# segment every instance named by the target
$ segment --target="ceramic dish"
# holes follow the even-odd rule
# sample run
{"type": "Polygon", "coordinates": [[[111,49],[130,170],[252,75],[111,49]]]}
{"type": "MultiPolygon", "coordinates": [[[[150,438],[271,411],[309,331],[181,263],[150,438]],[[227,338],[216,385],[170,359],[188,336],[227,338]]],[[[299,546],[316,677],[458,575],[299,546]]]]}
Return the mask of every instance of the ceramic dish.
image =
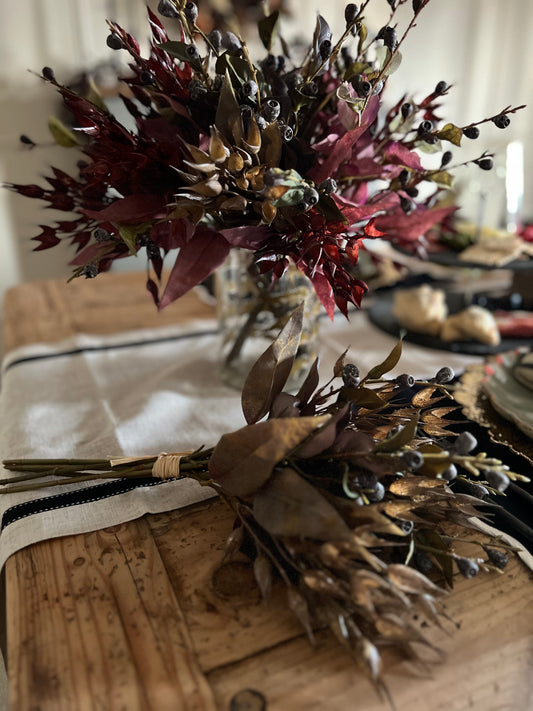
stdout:
{"type": "Polygon", "coordinates": [[[490,360],[485,367],[485,376],[483,382],[483,389],[492,406],[501,416],[515,424],[528,437],[533,438],[533,391],[520,383],[513,375],[513,369],[521,356],[521,352],[517,351],[502,353],[490,360]]]}
{"type": "MultiPolygon", "coordinates": [[[[446,342],[436,336],[409,331],[405,335],[405,340],[412,343],[429,348],[472,355],[486,356],[512,350],[532,344],[532,339],[502,338],[500,343],[496,346],[490,346],[474,341],[458,341],[446,342]]],[[[369,320],[377,327],[395,337],[399,337],[404,331],[392,311],[394,294],[390,292],[376,295],[375,299],[368,309],[369,320]]],[[[455,294],[448,294],[446,298],[449,313],[453,314],[465,306],[463,296],[455,294]]]]}

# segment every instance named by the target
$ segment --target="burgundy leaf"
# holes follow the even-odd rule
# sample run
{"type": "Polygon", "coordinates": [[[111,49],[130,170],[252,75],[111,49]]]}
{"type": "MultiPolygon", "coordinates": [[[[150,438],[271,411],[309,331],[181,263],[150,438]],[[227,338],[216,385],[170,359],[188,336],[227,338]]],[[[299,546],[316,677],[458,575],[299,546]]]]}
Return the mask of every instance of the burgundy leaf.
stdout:
{"type": "Polygon", "coordinates": [[[162,195],[150,194],[133,194],[116,200],[109,206],[101,210],[83,210],[82,213],[100,222],[108,220],[114,222],[129,224],[136,224],[142,221],[165,216],[165,200],[162,195]]]}
{"type": "Polygon", "coordinates": [[[238,247],[253,250],[260,248],[268,238],[271,233],[270,229],[264,225],[257,226],[249,225],[220,230],[220,232],[233,247],[238,247]]]}
{"type": "Polygon", "coordinates": [[[195,286],[199,284],[217,269],[225,260],[230,250],[230,245],[220,233],[204,228],[198,228],[189,242],[180,249],[166,285],[159,307],[161,309],[173,302],[195,286]]]}

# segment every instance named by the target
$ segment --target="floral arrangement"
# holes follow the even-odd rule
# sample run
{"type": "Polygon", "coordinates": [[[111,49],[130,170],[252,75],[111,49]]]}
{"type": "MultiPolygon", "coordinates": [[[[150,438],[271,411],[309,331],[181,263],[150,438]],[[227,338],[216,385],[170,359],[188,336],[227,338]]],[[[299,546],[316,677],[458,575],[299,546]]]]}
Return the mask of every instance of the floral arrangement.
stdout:
{"type": "Polygon", "coordinates": [[[326,626],[364,668],[379,691],[387,692],[382,676],[380,649],[391,647],[422,670],[428,672],[427,648],[436,651],[423,635],[422,626],[439,624],[447,618],[441,601],[457,572],[469,579],[482,571],[502,571],[512,549],[499,538],[480,536],[473,518],[486,495],[504,492],[510,480],[527,480],[484,452],[473,454],[478,442],[466,428],[446,385],[455,376],[449,367],[442,367],[430,381],[417,381],[408,373],[387,380],[386,374],[396,366],[402,353],[400,341],[384,361],[363,376],[344,353],[336,362],[331,380],[320,386],[316,360],[297,394],[283,392],[299,343],[304,306],[294,312],[279,335],[253,366],[242,392],[242,406],[247,425],[237,431],[223,435],[214,448],[200,448],[193,452],[110,460],[5,460],[5,468],[25,473],[0,480],[0,494],[97,479],[128,477],[191,478],[213,489],[235,514],[235,523],[226,540],[225,561],[244,554],[252,560],[256,583],[266,599],[273,584],[287,586],[287,604],[312,640],[316,628],[326,626]]]}
{"type": "MultiPolygon", "coordinates": [[[[359,305],[367,286],[353,272],[363,241],[377,237],[413,246],[429,229],[441,223],[456,208],[439,206],[440,194],[452,186],[453,153],[445,148],[479,136],[479,124],[490,122],[504,129],[517,108],[507,107],[495,115],[463,127],[441,121],[437,110],[450,88],[444,80],[420,101],[407,96],[386,110],[381,96],[390,76],[401,62],[400,46],[430,0],[412,0],[412,18],[402,34],[395,24],[396,10],[408,0],[389,0],[390,18],[374,37],[369,36],[363,13],[371,0],[345,6],[345,31],[335,40],[325,18],[318,16],[313,38],[301,60],[280,34],[280,11],[269,13],[257,24],[266,55],[254,63],[242,38],[216,29],[206,35],[197,24],[198,6],[190,0],[160,0],[158,10],[162,16],[178,20],[180,36],[172,41],[157,16],[148,9],[152,39],[149,57],[142,57],[138,42],[119,25],[109,22],[108,47],[129,53],[131,74],[124,78],[124,105],[136,124],[130,132],[108,110],[96,91],[84,97],[59,82],[51,68],[45,66],[41,77],[56,88],[74,120],[69,128],[53,117],[48,125],[61,146],[79,148],[84,155],[75,177],[53,167],[47,186],[7,184],[15,192],[41,200],[73,217],[44,226],[35,238],[41,251],[68,239],[76,248],[74,276],[94,277],[117,260],[145,250],[149,266],[148,289],[161,309],[204,280],[220,266],[233,246],[250,251],[257,270],[272,282],[281,278],[292,261],[310,281],[330,317],[336,308],[346,315],[349,303],[359,305]],[[423,166],[422,153],[440,153],[440,166],[430,169],[423,166]],[[178,253],[165,282],[162,263],[169,253],[178,253]]],[[[492,157],[485,152],[472,161],[485,171],[492,167],[492,157]]],[[[32,138],[21,136],[23,143],[33,148],[32,138]]]]}

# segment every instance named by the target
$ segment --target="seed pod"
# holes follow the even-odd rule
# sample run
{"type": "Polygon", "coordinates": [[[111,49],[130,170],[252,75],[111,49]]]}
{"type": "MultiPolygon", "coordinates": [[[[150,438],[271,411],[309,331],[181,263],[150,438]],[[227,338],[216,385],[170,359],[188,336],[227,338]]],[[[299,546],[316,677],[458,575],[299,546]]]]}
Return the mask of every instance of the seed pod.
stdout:
{"type": "Polygon", "coordinates": [[[279,101],[272,99],[268,99],[263,106],[262,111],[263,111],[263,115],[268,122],[271,123],[276,120],[279,116],[281,107],[279,101]]]}
{"type": "Polygon", "coordinates": [[[434,382],[440,384],[444,384],[450,382],[455,376],[454,370],[446,365],[438,370],[434,378],[434,382]]]}
{"type": "Polygon", "coordinates": [[[100,227],[99,227],[94,230],[93,235],[95,241],[100,243],[108,241],[113,238],[110,233],[106,230],[100,227]]]}
{"type": "Polygon", "coordinates": [[[457,476],[457,470],[456,465],[452,463],[440,474],[441,478],[445,481],[450,482],[454,480],[457,476]]]}
{"type": "Polygon", "coordinates": [[[499,549],[489,548],[485,548],[485,550],[491,563],[500,569],[504,569],[509,561],[508,555],[503,551],[499,549]]]}
{"type": "Polygon", "coordinates": [[[474,161],[474,163],[478,165],[482,170],[486,170],[487,171],[492,169],[493,167],[493,160],[488,157],[484,157],[486,158],[481,158],[474,161]]]}
{"type": "Polygon", "coordinates": [[[185,4],[184,13],[185,17],[189,22],[194,23],[198,16],[198,8],[195,2],[190,1],[185,4]]]}
{"type": "Polygon", "coordinates": [[[401,456],[404,463],[406,467],[412,470],[418,469],[422,466],[424,462],[424,458],[422,453],[416,450],[409,449],[403,452],[401,456]]]}
{"type": "Polygon", "coordinates": [[[217,52],[220,48],[222,43],[222,35],[220,31],[214,28],[207,37],[209,42],[214,50],[217,52]]]}
{"type": "Polygon", "coordinates": [[[32,147],[36,145],[32,139],[23,133],[19,138],[20,142],[26,145],[32,146],[32,147]]]}
{"type": "Polygon", "coordinates": [[[479,571],[479,566],[474,560],[466,558],[457,557],[455,560],[457,567],[459,571],[465,578],[469,579],[476,576],[479,571]]]}
{"type": "Polygon", "coordinates": [[[476,447],[478,443],[476,437],[469,432],[465,430],[460,433],[453,444],[453,451],[460,455],[465,455],[469,453],[476,447]]]}
{"type": "Polygon", "coordinates": [[[414,209],[414,205],[411,200],[401,195],[400,200],[400,206],[404,213],[408,215],[412,213],[414,209]]]}
{"type": "Polygon", "coordinates": [[[319,186],[319,190],[325,194],[328,195],[335,192],[337,189],[337,182],[332,178],[326,178],[319,186]]]}
{"type": "Polygon", "coordinates": [[[42,70],[42,75],[45,79],[49,81],[54,82],[56,81],[55,74],[52,68],[48,66],[44,66],[42,70]]]}
{"type": "Polygon", "coordinates": [[[239,38],[232,32],[228,31],[223,34],[222,39],[222,45],[226,50],[231,51],[237,51],[242,48],[242,44],[239,38]]]}
{"type": "Polygon", "coordinates": [[[412,105],[408,102],[404,102],[406,103],[403,103],[400,110],[401,114],[404,119],[404,120],[411,114],[412,110],[412,105]]]}
{"type": "Polygon", "coordinates": [[[492,121],[497,128],[504,129],[508,127],[510,123],[510,119],[506,114],[502,114],[492,119],[492,121]]]}
{"type": "Polygon", "coordinates": [[[443,94],[448,88],[448,84],[444,81],[439,81],[434,90],[436,94],[443,94]]]}
{"type": "Polygon", "coordinates": [[[83,269],[83,273],[86,279],[90,279],[95,278],[98,274],[98,266],[94,264],[87,264],[83,269]]]}
{"type": "Polygon", "coordinates": [[[442,156],[441,161],[441,168],[445,167],[448,163],[449,164],[452,159],[453,155],[451,151],[445,151],[442,156]]]}
{"type": "Polygon", "coordinates": [[[243,95],[246,98],[255,96],[258,90],[258,87],[256,82],[252,80],[243,83],[241,90],[243,95]]]}
{"type": "Polygon", "coordinates": [[[401,388],[412,388],[415,383],[415,379],[412,375],[404,373],[396,377],[394,382],[401,388]]]}
{"type": "Polygon", "coordinates": [[[359,10],[357,5],[353,3],[350,3],[346,5],[344,13],[346,24],[348,25],[352,24],[355,20],[357,16],[359,10]]]}
{"type": "Polygon", "coordinates": [[[385,495],[385,486],[380,482],[378,482],[373,490],[366,492],[364,492],[368,500],[372,503],[376,503],[382,501],[385,495]]]}
{"type": "Polygon", "coordinates": [[[358,367],[355,364],[349,363],[343,366],[342,373],[341,377],[342,377],[343,382],[346,387],[357,387],[360,382],[360,372],[358,367]]]}
{"type": "Polygon", "coordinates": [[[463,135],[467,138],[473,140],[477,139],[479,136],[479,128],[476,126],[468,126],[463,129],[463,135]]]}
{"type": "Polygon", "coordinates": [[[498,491],[503,493],[509,485],[510,481],[508,476],[504,473],[500,471],[496,470],[490,470],[485,473],[486,479],[490,486],[498,491]]]}
{"type": "Polygon", "coordinates": [[[489,496],[489,492],[486,487],[478,483],[468,480],[462,482],[468,494],[481,500],[485,499],[489,496]]]}
{"type": "Polygon", "coordinates": [[[116,34],[112,33],[107,36],[106,41],[106,45],[110,48],[114,50],[120,50],[125,48],[123,41],[116,34]]]}
{"type": "Polygon", "coordinates": [[[160,0],[157,9],[158,13],[164,17],[171,18],[175,18],[179,17],[179,13],[173,3],[168,0],[160,0]]]}

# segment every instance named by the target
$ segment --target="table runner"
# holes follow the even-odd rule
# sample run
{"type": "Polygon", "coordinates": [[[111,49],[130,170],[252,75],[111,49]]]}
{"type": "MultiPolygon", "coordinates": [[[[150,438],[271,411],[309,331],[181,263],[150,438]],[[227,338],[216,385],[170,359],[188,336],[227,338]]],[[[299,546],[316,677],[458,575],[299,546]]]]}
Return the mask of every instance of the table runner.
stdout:
{"type": "MultiPolygon", "coordinates": [[[[134,331],[111,336],[91,336],[82,334],[55,344],[41,343],[12,350],[4,359],[0,400],[0,457],[5,458],[54,458],[65,457],[92,458],[131,456],[190,449],[215,444],[222,434],[245,425],[240,406],[240,393],[223,385],[217,378],[218,338],[215,321],[203,319],[179,326],[134,331]]],[[[98,483],[90,482],[0,497],[0,568],[14,551],[43,539],[90,531],[125,522],[148,513],[158,513],[191,504],[213,495],[210,489],[188,480],[146,483],[113,480],[98,483]]],[[[369,324],[363,312],[353,313],[349,322],[341,317],[321,323],[320,349],[322,377],[329,377],[335,359],[349,346],[349,359],[357,364],[363,374],[386,356],[396,341],[369,324]]],[[[426,349],[405,342],[401,361],[393,373],[410,372],[416,377],[432,377],[441,365],[449,365],[459,372],[476,358],[426,349]]]]}

